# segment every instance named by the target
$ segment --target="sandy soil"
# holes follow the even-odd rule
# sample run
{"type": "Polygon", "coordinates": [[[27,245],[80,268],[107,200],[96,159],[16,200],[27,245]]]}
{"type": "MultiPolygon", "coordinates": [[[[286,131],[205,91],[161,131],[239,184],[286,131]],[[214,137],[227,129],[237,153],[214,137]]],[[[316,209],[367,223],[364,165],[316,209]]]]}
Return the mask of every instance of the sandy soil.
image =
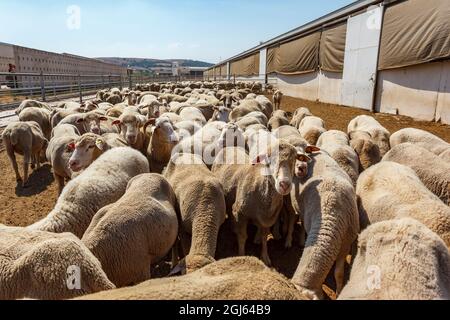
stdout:
{"type": "Polygon", "coordinates": [[[398,116],[380,113],[374,114],[363,110],[310,101],[289,97],[284,97],[282,107],[285,111],[293,112],[300,107],[307,107],[315,115],[321,118],[325,121],[328,130],[336,130],[347,131],[348,124],[355,116],[366,114],[374,117],[385,127],[392,133],[404,128],[412,127],[428,131],[436,135],[450,143],[450,126],[434,122],[416,121],[409,117],[403,116],[398,116]]]}
{"type": "MultiPolygon", "coordinates": [[[[3,179],[0,188],[0,223],[13,226],[26,226],[46,216],[52,209],[57,199],[57,189],[51,172],[51,168],[47,165],[36,171],[31,173],[30,180],[30,187],[24,189],[16,184],[15,176],[4,149],[0,146],[0,173],[3,179]]],[[[324,119],[329,129],[345,130],[350,120],[359,114],[370,114],[360,110],[285,97],[283,104],[283,109],[292,112],[297,108],[303,106],[307,107],[316,115],[324,119]]],[[[295,271],[302,251],[298,243],[298,235],[296,232],[294,247],[289,250],[284,249],[283,241],[269,241],[269,252],[275,268],[280,272],[288,277],[292,277],[295,271]]],[[[406,127],[414,127],[426,130],[450,142],[450,126],[433,123],[415,121],[407,117],[376,114],[375,117],[389,130],[393,132],[406,127]]],[[[237,249],[237,241],[229,225],[225,224],[220,232],[218,242],[218,258],[230,257],[236,255],[237,249]]],[[[247,253],[251,255],[259,256],[260,247],[248,240],[247,253]]],[[[161,264],[156,272],[160,277],[168,274],[168,264],[161,264]]],[[[250,226],[249,239],[253,240],[255,229],[250,226]]],[[[331,276],[327,282],[330,287],[334,287],[331,276]]],[[[20,156],[18,158],[20,172],[22,173],[20,156]]],[[[326,291],[333,297],[332,291],[326,291]]]]}

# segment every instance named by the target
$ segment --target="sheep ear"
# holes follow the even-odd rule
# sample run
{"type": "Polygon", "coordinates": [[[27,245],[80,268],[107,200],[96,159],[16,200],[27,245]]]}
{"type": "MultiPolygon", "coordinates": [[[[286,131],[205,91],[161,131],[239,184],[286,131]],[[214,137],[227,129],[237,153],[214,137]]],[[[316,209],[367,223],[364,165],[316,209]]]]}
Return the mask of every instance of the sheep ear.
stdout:
{"type": "Polygon", "coordinates": [[[121,123],[121,121],[120,120],[116,120],[112,122],[112,125],[120,125],[121,123]]]}
{"type": "Polygon", "coordinates": [[[305,150],[307,154],[308,153],[311,154],[311,153],[316,152],[322,151],[321,150],[321,149],[315,146],[307,146],[305,150]]]}
{"type": "Polygon", "coordinates": [[[311,160],[311,158],[304,154],[299,152],[297,155],[297,160],[304,162],[310,162],[311,160]]]}
{"type": "Polygon", "coordinates": [[[147,120],[145,116],[138,116],[137,118],[139,126],[139,127],[143,127],[146,123],[147,120]]]}
{"type": "Polygon", "coordinates": [[[252,162],[253,165],[260,164],[267,164],[267,162],[268,158],[266,154],[262,154],[264,155],[258,155],[252,162]]]}
{"type": "Polygon", "coordinates": [[[98,118],[100,119],[98,120],[103,121],[107,121],[108,119],[108,118],[103,116],[98,118]]]}
{"type": "Polygon", "coordinates": [[[99,138],[99,139],[96,140],[96,146],[99,150],[104,151],[105,144],[105,140],[104,142],[103,140],[99,138]]]}
{"type": "Polygon", "coordinates": [[[73,141],[71,144],[70,142],[67,146],[67,150],[70,151],[74,151],[76,147],[75,148],[75,144],[73,141]]]}
{"type": "Polygon", "coordinates": [[[156,123],[156,119],[154,118],[152,118],[148,120],[145,124],[143,128],[143,131],[146,132],[148,126],[153,125],[157,124],[156,123]]]}

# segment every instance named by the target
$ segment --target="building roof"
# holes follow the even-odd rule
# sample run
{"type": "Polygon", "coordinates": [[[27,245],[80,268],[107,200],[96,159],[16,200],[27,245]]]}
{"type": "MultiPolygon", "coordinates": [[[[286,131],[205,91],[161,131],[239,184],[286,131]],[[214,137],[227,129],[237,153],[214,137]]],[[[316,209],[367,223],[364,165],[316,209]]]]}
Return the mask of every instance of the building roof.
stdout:
{"type": "MultiPolygon", "coordinates": [[[[251,54],[278,43],[309,32],[318,27],[335,24],[341,20],[346,19],[350,16],[373,5],[377,5],[381,3],[387,4],[397,2],[403,0],[359,0],[344,7],[312,21],[299,27],[289,31],[269,40],[262,43],[254,47],[222,61],[215,65],[216,66],[226,63],[251,54]]],[[[214,68],[211,67],[207,69],[214,68]]]]}
{"type": "Polygon", "coordinates": [[[39,49],[31,48],[13,44],[2,42],[0,40],[0,45],[3,45],[15,47],[26,48],[24,49],[34,50],[45,53],[59,55],[69,57],[86,60],[91,61],[93,61],[107,65],[126,69],[127,68],[116,64],[105,62],[101,60],[98,59],[81,56],[67,53],[57,53],[43,50],[39,49]]]}

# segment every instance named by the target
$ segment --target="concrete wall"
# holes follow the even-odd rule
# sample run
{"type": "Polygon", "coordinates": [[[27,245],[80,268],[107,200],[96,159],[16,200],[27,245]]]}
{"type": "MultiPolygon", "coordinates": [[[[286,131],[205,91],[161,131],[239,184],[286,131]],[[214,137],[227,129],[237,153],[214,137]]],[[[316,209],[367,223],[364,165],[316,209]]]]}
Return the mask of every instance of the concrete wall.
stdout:
{"type": "Polygon", "coordinates": [[[379,112],[406,115],[418,120],[431,121],[440,121],[444,123],[450,124],[450,61],[442,61],[390,70],[386,70],[379,72],[378,85],[376,96],[375,110],[379,112]]]}
{"type": "Polygon", "coordinates": [[[15,63],[14,55],[14,51],[12,47],[7,45],[1,44],[0,45],[0,72],[8,72],[9,66],[8,66],[10,63],[13,64],[15,63]]]}
{"type": "Polygon", "coordinates": [[[298,75],[273,75],[269,76],[269,82],[275,85],[286,95],[312,101],[317,101],[334,104],[340,104],[342,81],[342,73],[334,73],[321,71],[319,72],[315,72],[298,75]]]}
{"type": "Polygon", "coordinates": [[[64,54],[59,54],[40,50],[5,44],[0,44],[0,72],[8,72],[8,63],[13,63],[17,67],[16,72],[21,73],[38,73],[40,72],[58,74],[75,74],[79,73],[96,75],[97,74],[118,74],[127,75],[127,68],[103,62],[98,60],[64,54]]]}

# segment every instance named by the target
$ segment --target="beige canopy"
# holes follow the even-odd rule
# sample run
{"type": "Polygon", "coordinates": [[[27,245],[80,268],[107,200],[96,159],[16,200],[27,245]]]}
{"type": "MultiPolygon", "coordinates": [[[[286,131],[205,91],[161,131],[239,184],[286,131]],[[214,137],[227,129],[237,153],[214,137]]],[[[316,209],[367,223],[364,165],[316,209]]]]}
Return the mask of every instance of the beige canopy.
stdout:
{"type": "Polygon", "coordinates": [[[268,56],[267,71],[269,74],[274,72],[282,74],[298,74],[315,71],[318,65],[319,57],[320,31],[282,44],[277,47],[269,48],[267,56],[268,56]]]}
{"type": "Polygon", "coordinates": [[[409,0],[386,8],[383,25],[380,53],[379,68],[381,70],[414,65],[450,57],[450,0],[409,0]]]}
{"type": "Polygon", "coordinates": [[[328,28],[323,30],[321,37],[320,47],[319,64],[322,70],[333,72],[342,72],[344,65],[345,47],[346,41],[347,23],[345,22],[336,26],[328,28]]]}
{"type": "Polygon", "coordinates": [[[248,76],[257,75],[259,74],[260,56],[259,52],[256,52],[258,53],[246,57],[239,60],[233,61],[231,64],[231,75],[242,76],[248,76]]]}

